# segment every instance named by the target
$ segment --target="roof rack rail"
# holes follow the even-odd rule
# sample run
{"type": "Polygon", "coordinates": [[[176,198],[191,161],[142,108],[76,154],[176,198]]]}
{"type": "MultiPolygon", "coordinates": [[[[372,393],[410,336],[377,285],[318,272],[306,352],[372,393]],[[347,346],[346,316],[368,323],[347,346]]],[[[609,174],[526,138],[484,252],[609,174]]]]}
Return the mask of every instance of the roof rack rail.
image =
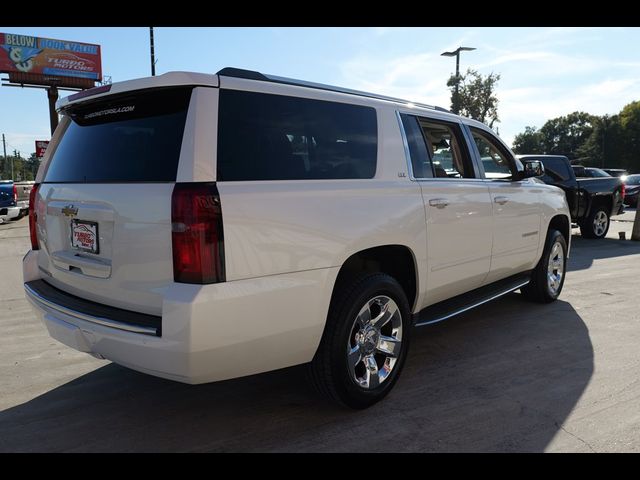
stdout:
{"type": "Polygon", "coordinates": [[[400,103],[411,104],[420,107],[450,113],[447,109],[440,107],[387,96],[340,87],[318,83],[265,74],[255,71],[242,69],[231,67],[225,67],[217,72],[217,75],[276,83],[293,85],[355,95],[400,103]]]}

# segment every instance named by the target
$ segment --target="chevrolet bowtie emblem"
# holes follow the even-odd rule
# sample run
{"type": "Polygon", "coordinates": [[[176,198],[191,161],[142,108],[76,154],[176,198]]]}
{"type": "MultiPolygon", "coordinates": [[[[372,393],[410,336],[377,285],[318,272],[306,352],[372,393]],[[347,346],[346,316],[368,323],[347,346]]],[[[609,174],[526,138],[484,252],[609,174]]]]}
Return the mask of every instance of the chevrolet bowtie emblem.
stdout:
{"type": "Polygon", "coordinates": [[[63,215],[71,217],[75,216],[78,212],[78,208],[73,206],[72,204],[64,207],[61,211],[63,215]]]}

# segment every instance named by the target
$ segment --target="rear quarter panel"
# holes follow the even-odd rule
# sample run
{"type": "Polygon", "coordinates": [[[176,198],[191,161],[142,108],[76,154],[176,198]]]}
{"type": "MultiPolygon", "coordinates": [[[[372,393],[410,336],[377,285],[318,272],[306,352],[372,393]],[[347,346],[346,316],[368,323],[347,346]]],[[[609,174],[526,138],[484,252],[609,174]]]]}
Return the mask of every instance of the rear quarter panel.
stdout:
{"type": "MultiPolygon", "coordinates": [[[[376,173],[374,179],[217,182],[223,213],[225,245],[226,277],[229,281],[308,270],[341,266],[348,257],[361,250],[382,245],[405,245],[413,252],[417,272],[426,261],[426,231],[424,207],[419,185],[409,180],[406,158],[394,106],[338,93],[272,84],[223,79],[222,86],[231,81],[234,88],[290,95],[297,93],[304,97],[372,106],[377,110],[378,145],[376,173]]],[[[199,146],[217,154],[216,135],[209,135],[209,145],[199,146]]],[[[208,101],[213,103],[215,99],[213,95],[208,101]]]]}
{"type": "Polygon", "coordinates": [[[586,196],[588,206],[585,210],[584,215],[585,217],[590,214],[594,205],[598,205],[604,203],[610,207],[609,215],[616,214],[623,200],[621,194],[622,182],[620,178],[616,177],[601,177],[599,178],[581,178],[577,179],[578,185],[580,190],[586,192],[586,196]]]}

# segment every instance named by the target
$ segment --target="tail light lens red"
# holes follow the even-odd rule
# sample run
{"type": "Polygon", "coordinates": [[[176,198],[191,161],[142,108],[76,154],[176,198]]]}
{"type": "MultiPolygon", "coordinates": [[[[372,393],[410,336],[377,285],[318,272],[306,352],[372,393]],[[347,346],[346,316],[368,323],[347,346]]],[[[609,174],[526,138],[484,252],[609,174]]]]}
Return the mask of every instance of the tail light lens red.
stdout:
{"type": "Polygon", "coordinates": [[[36,210],[37,206],[37,195],[39,188],[40,184],[34,184],[29,196],[29,225],[31,244],[32,250],[38,250],[39,248],[38,240],[37,235],[37,214],[36,210]]]}
{"type": "Polygon", "coordinates": [[[177,183],[174,188],[172,196],[172,236],[174,280],[181,283],[204,284],[216,283],[225,281],[224,248],[224,242],[222,216],[220,197],[215,183],[177,183]]]}
{"type": "Polygon", "coordinates": [[[17,199],[18,197],[17,192],[17,188],[15,184],[13,186],[13,200],[17,205],[17,199]]]}
{"type": "Polygon", "coordinates": [[[621,195],[623,200],[626,194],[626,186],[624,182],[623,182],[621,186],[621,195]]]}

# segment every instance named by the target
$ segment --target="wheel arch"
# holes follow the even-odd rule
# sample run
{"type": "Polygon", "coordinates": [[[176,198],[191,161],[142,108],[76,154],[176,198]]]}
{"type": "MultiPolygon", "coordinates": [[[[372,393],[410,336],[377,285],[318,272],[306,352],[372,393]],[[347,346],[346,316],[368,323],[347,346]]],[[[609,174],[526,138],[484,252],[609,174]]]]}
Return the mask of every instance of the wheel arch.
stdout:
{"type": "Polygon", "coordinates": [[[613,194],[606,194],[602,195],[591,195],[588,208],[583,217],[586,218],[597,208],[601,206],[605,207],[608,216],[611,216],[612,211],[613,207],[613,194]]]}
{"type": "Polygon", "coordinates": [[[332,292],[332,299],[336,297],[336,291],[344,285],[352,281],[358,276],[363,273],[383,272],[395,278],[403,288],[410,306],[413,312],[418,295],[418,269],[415,254],[409,246],[398,244],[387,244],[368,248],[354,253],[347,258],[342,264],[334,284],[332,292]]]}
{"type": "Polygon", "coordinates": [[[558,214],[551,218],[547,228],[547,234],[552,229],[556,229],[562,233],[568,246],[570,244],[571,236],[571,221],[566,215],[558,214]]]}

